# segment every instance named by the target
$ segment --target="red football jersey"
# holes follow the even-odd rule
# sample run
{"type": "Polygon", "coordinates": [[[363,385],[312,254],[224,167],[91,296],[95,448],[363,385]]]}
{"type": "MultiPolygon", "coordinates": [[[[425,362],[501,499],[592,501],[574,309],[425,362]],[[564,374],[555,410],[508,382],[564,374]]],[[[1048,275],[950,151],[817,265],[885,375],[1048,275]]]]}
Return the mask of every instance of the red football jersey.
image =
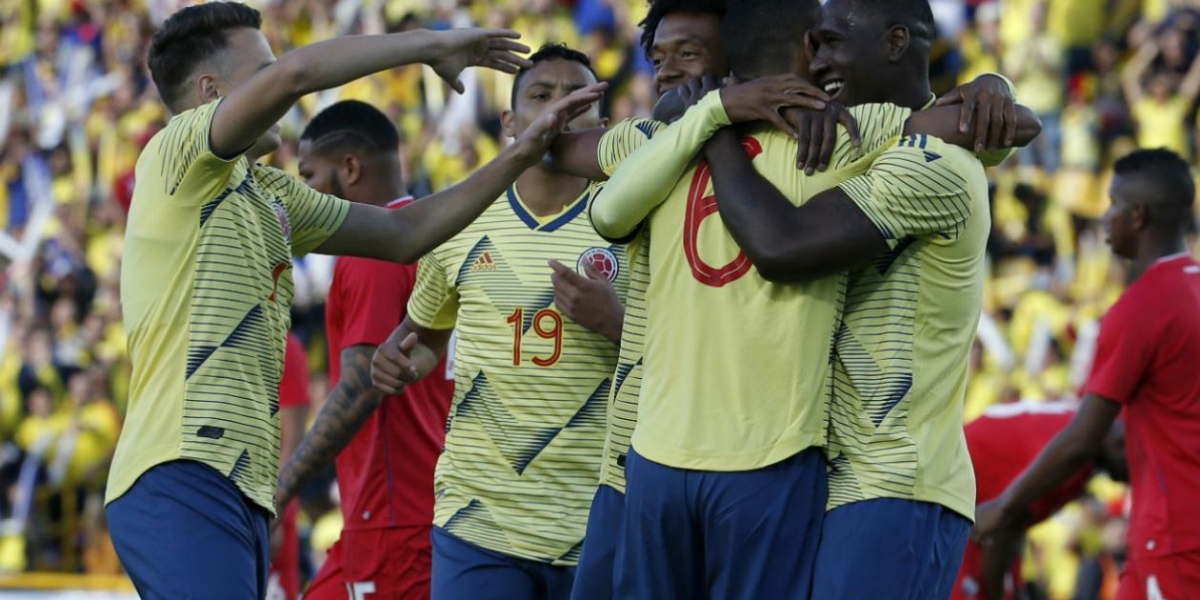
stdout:
{"type": "MultiPolygon", "coordinates": [[[[978,505],[991,500],[1001,494],[1036,458],[1053,437],[1063,430],[1076,414],[1076,405],[1063,402],[1037,403],[1031,401],[993,406],[980,418],[965,428],[967,442],[976,476],[978,505]]],[[[1082,494],[1092,473],[1090,465],[1050,493],[1037,500],[1031,507],[1035,524],[1048,518],[1068,503],[1082,494]]],[[[973,542],[969,542],[952,596],[952,600],[971,600],[981,597],[978,582],[982,558],[981,549],[973,542]]],[[[1013,598],[1013,590],[1021,585],[1019,558],[1010,568],[1005,598],[1013,598]]]]}
{"type": "Polygon", "coordinates": [[[309,375],[307,357],[303,345],[294,333],[288,332],[285,353],[284,368],[281,381],[279,401],[281,407],[304,406],[310,404],[309,375]]]}
{"type": "Polygon", "coordinates": [[[1159,260],[1130,286],[1102,320],[1095,361],[1087,392],[1123,404],[1132,501],[1128,542],[1130,555],[1151,557],[1200,548],[1200,423],[1200,266],[1191,257],[1183,254],[1159,260]]]}
{"type": "MultiPolygon", "coordinates": [[[[965,433],[976,476],[977,488],[977,504],[982,504],[999,496],[1034,461],[1041,451],[1075,416],[1077,405],[1065,402],[1021,402],[993,406],[980,418],[965,427],[965,433]]],[[[1037,500],[1031,507],[1036,523],[1049,517],[1082,493],[1092,472],[1090,465],[1050,493],[1037,500]]]]}
{"type": "MultiPolygon", "coordinates": [[[[336,460],[341,504],[347,530],[400,526],[431,525],[433,517],[433,478],[436,462],[444,444],[446,421],[453,392],[453,382],[447,379],[445,365],[441,364],[427,378],[408,388],[402,396],[385,398],[377,410],[336,460]]],[[[340,355],[343,349],[358,345],[379,346],[405,318],[408,300],[415,283],[416,267],[354,257],[337,258],[326,309],[331,381],[336,382],[340,374],[340,355]]]]}

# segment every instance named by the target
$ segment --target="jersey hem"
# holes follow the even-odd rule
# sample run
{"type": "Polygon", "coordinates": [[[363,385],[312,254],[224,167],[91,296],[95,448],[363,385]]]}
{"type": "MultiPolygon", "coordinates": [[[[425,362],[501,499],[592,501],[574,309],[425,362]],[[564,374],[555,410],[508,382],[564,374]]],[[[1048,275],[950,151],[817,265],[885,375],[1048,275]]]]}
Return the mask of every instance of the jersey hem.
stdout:
{"type": "Polygon", "coordinates": [[[146,472],[159,465],[182,459],[178,445],[174,444],[156,446],[143,450],[138,459],[128,461],[133,465],[124,469],[136,474],[130,476],[110,477],[108,486],[106,490],[104,504],[108,505],[124,496],[146,472]]]}
{"type": "Polygon", "coordinates": [[[841,507],[872,500],[891,499],[934,504],[942,506],[962,516],[971,522],[975,523],[975,504],[973,500],[942,492],[919,492],[909,496],[881,494],[839,502],[830,501],[826,507],[826,513],[841,507]]]}
{"type": "Polygon", "coordinates": [[[558,567],[578,567],[577,561],[569,561],[559,558],[581,543],[583,539],[581,535],[579,542],[565,547],[557,557],[543,554],[523,553],[518,551],[511,547],[496,547],[485,542],[478,537],[460,532],[451,532],[444,527],[450,519],[446,519],[435,519],[432,526],[455,538],[488,551],[512,558],[558,567]]]}
{"type": "Polygon", "coordinates": [[[631,445],[631,449],[646,459],[670,468],[714,472],[740,472],[751,471],[774,465],[811,448],[824,448],[826,444],[826,436],[818,434],[808,434],[782,440],[766,450],[757,450],[735,454],[705,454],[656,448],[653,444],[648,447],[639,447],[636,439],[631,445]]]}

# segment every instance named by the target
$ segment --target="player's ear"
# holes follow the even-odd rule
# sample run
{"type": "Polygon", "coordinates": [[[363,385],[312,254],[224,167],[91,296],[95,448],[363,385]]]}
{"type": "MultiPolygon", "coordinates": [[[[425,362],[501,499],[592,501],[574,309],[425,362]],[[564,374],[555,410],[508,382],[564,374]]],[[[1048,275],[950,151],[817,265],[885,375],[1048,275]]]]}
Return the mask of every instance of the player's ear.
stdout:
{"type": "Polygon", "coordinates": [[[208,103],[219,98],[220,94],[217,88],[217,84],[215,79],[212,75],[202,74],[197,79],[197,88],[203,103],[208,103]]]}
{"type": "Polygon", "coordinates": [[[609,127],[610,119],[606,117],[604,117],[600,119],[600,124],[598,125],[602,128],[607,128],[609,127]]]}
{"type": "Polygon", "coordinates": [[[514,115],[512,110],[508,109],[502,111],[501,116],[501,124],[503,137],[515,138],[516,136],[513,127],[514,115]]]}
{"type": "Polygon", "coordinates": [[[339,167],[339,171],[338,175],[343,187],[354,185],[362,178],[362,165],[359,157],[353,154],[346,154],[343,159],[342,163],[339,167]]]}
{"type": "Polygon", "coordinates": [[[1148,227],[1149,223],[1149,209],[1146,204],[1138,203],[1131,207],[1129,215],[1130,224],[1135,231],[1140,231],[1148,227]]]}
{"type": "Polygon", "coordinates": [[[907,27],[902,25],[896,25],[889,29],[886,38],[888,49],[888,57],[889,61],[894,62],[900,61],[907,52],[911,42],[910,33],[907,27]]]}
{"type": "Polygon", "coordinates": [[[803,44],[807,52],[807,56],[810,60],[816,56],[818,49],[818,42],[813,30],[806,31],[804,37],[803,44]]]}

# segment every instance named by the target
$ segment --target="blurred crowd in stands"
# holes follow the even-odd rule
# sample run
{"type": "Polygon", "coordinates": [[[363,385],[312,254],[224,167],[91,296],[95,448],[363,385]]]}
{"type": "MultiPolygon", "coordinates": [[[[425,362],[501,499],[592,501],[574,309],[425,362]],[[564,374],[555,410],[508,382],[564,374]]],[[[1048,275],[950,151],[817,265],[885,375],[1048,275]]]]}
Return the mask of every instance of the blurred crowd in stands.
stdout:
{"type": "MultiPolygon", "coordinates": [[[[182,0],[0,0],[0,571],[120,572],[106,537],[101,502],[106,468],[118,434],[130,373],[118,298],[123,229],[139,149],[168,118],[144,67],[144,54],[155,26],[182,4],[182,0]]],[[[1109,254],[1098,222],[1107,207],[1109,165],[1135,147],[1165,147],[1197,157],[1197,101],[1200,89],[1200,0],[931,0],[940,26],[932,74],[939,94],[984,72],[1002,72],[1015,82],[1019,100],[1039,113],[1045,130],[1039,141],[992,174],[994,231],[989,247],[991,276],[966,408],[968,421],[994,403],[1069,398],[1086,377],[1098,319],[1121,291],[1125,275],[1109,254]]],[[[613,82],[604,107],[611,120],[647,115],[652,102],[652,69],[636,42],[646,0],[248,0],[265,13],[264,28],[277,52],[337,35],[476,25],[519,29],[531,47],[561,41],[590,55],[601,78],[613,82]]],[[[370,102],[390,115],[401,129],[407,183],[417,197],[448,187],[494,156],[502,145],[497,117],[510,96],[511,77],[470,72],[464,95],[453,95],[430,70],[406,67],[336,90],[307,97],[283,121],[284,139],[295,139],[309,116],[335,101],[352,98],[370,102]]],[[[1122,551],[1124,488],[1098,478],[1089,497],[1031,533],[1027,576],[1047,599],[1111,599],[1122,551]]],[[[319,404],[327,389],[322,309],[332,264],[320,256],[298,263],[294,328],[308,349],[313,401],[319,404]]],[[[307,538],[314,565],[339,528],[328,481],[309,495],[307,538]]],[[[271,157],[273,164],[295,172],[294,140],[271,157]]]]}

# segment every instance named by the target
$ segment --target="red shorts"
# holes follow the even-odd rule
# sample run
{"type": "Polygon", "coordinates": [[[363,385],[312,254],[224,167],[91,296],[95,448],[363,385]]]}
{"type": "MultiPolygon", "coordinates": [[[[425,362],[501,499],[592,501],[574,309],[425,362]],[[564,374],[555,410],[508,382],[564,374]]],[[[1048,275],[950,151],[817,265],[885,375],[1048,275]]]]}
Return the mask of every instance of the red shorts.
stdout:
{"type": "Polygon", "coordinates": [[[1129,558],[1121,574],[1117,600],[1200,600],[1200,550],[1156,557],[1129,558]]]}
{"type": "MultiPolygon", "coordinates": [[[[982,569],[981,563],[983,556],[982,550],[975,542],[970,541],[966,548],[962,565],[956,582],[951,595],[951,600],[977,600],[983,598],[980,582],[980,576],[982,569]]],[[[1019,559],[1013,563],[1005,577],[1005,591],[1004,600],[1012,600],[1014,596],[1014,590],[1024,585],[1021,579],[1021,560],[1019,559]]]]}
{"type": "Polygon", "coordinates": [[[343,531],[339,540],[330,550],[324,564],[304,596],[306,600],[429,600],[431,593],[431,526],[343,531]]]}
{"type": "Polygon", "coordinates": [[[294,501],[285,509],[280,526],[281,544],[278,554],[274,559],[271,565],[268,582],[267,600],[295,600],[299,598],[300,584],[299,561],[299,539],[297,527],[298,502],[294,501]]]}

